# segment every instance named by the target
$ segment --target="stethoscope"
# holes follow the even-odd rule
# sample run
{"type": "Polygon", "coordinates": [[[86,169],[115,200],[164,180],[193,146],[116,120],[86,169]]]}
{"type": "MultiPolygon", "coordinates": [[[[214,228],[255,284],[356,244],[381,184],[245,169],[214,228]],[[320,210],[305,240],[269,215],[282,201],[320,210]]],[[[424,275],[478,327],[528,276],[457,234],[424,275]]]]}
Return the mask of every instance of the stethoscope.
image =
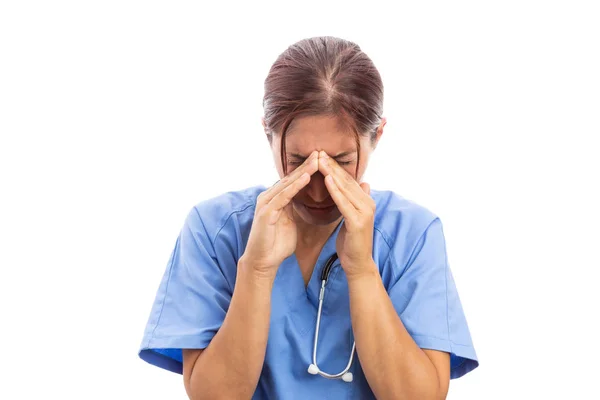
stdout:
{"type": "Polygon", "coordinates": [[[355,351],[355,341],[353,344],[351,354],[347,365],[344,370],[336,374],[329,374],[319,369],[316,359],[317,355],[317,350],[320,322],[322,309],[325,289],[333,263],[338,259],[337,253],[329,258],[321,274],[321,287],[319,295],[319,303],[316,324],[314,340],[312,360],[312,364],[309,365],[308,372],[313,375],[317,374],[328,379],[341,379],[346,382],[352,382],[353,378],[353,374],[349,370],[352,364],[355,351]]]}

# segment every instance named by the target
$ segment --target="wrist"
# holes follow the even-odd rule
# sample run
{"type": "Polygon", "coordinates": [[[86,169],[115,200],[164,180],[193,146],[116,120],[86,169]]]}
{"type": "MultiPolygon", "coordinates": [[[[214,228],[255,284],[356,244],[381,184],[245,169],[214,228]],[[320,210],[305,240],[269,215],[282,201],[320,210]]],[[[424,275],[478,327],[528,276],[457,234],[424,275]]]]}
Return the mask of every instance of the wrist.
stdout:
{"type": "Polygon", "coordinates": [[[364,263],[367,264],[357,268],[349,268],[346,272],[346,277],[349,285],[351,285],[360,282],[381,280],[378,268],[375,262],[372,259],[370,262],[364,263]]]}
{"type": "Polygon", "coordinates": [[[270,266],[263,265],[252,260],[247,259],[242,255],[238,261],[238,278],[246,280],[250,280],[259,283],[263,283],[272,284],[275,278],[277,271],[277,269],[270,266]]]}

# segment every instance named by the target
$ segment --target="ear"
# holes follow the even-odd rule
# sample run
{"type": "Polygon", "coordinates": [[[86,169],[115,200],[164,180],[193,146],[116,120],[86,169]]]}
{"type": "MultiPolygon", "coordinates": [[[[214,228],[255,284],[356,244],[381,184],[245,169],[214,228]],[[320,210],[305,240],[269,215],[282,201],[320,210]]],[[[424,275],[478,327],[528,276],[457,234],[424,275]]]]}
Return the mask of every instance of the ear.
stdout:
{"type": "Polygon", "coordinates": [[[375,149],[383,133],[384,126],[387,124],[387,120],[386,117],[382,117],[380,124],[377,129],[376,131],[376,135],[373,142],[373,149],[375,149]]]}
{"type": "Polygon", "coordinates": [[[272,144],[272,136],[269,132],[266,126],[265,120],[264,117],[261,117],[261,123],[263,127],[264,132],[270,145],[272,144]]]}

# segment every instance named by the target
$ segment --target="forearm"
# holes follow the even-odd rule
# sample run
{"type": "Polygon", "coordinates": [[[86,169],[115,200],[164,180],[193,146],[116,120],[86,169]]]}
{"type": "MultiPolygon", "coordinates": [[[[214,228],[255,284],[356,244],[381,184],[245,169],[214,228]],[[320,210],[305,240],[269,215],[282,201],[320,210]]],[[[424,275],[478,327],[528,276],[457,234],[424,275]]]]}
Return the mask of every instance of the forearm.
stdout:
{"type": "Polygon", "coordinates": [[[253,272],[252,266],[241,260],[238,266],[237,279],[229,309],[221,327],[208,346],[197,359],[190,378],[191,399],[250,398],[255,391],[264,361],[269,329],[271,294],[274,277],[259,275],[253,272]]]}
{"type": "Polygon", "coordinates": [[[378,399],[439,399],[440,392],[436,369],[425,353],[419,348],[405,328],[394,307],[384,287],[375,264],[367,274],[349,279],[349,289],[351,317],[357,352],[368,383],[378,399]]]}

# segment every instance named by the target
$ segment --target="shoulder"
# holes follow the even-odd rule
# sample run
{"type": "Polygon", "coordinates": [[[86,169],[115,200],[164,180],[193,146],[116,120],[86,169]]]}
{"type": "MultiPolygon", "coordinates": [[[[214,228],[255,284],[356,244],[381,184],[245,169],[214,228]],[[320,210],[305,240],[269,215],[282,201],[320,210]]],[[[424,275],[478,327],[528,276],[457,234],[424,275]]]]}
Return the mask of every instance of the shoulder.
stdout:
{"type": "Polygon", "coordinates": [[[426,207],[404,197],[392,191],[378,190],[371,190],[371,194],[376,203],[376,211],[374,225],[376,239],[378,242],[380,255],[386,259],[392,258],[393,268],[401,270],[394,273],[401,272],[412,252],[423,235],[435,221],[439,221],[439,217],[432,211],[426,207]]]}
{"type": "Polygon", "coordinates": [[[396,237],[400,234],[404,236],[420,236],[427,228],[438,216],[432,211],[426,207],[404,197],[392,191],[386,191],[372,190],[371,194],[376,203],[376,211],[374,227],[390,240],[394,241],[396,237]]]}
{"type": "Polygon", "coordinates": [[[213,242],[219,233],[225,229],[231,229],[252,223],[256,201],[259,194],[268,188],[261,185],[233,191],[229,191],[213,197],[202,200],[193,206],[188,215],[188,223],[193,223],[197,228],[199,224],[210,237],[213,242]]]}

